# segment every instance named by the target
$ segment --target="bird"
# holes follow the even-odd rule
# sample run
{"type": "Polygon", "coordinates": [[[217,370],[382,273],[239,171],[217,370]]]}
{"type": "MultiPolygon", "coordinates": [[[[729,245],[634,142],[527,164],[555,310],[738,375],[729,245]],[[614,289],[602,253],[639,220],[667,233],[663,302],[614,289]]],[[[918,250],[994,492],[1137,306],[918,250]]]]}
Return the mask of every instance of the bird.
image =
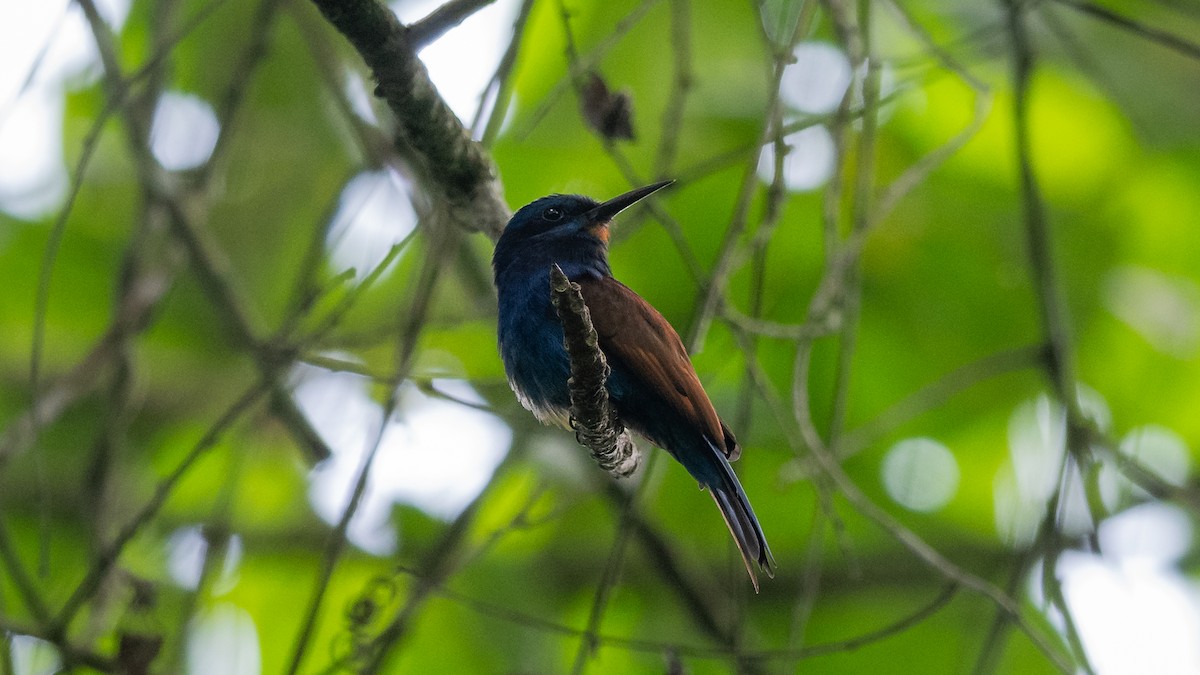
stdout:
{"type": "Polygon", "coordinates": [[[756,593],[759,588],[755,565],[771,578],[776,565],[758,520],[730,462],[738,458],[741,450],[732,431],[722,422],[700,382],[679,335],[660,312],[613,276],[608,259],[610,224],[617,214],[674,181],[662,181],[626,192],[603,203],[583,195],[553,194],[536,200],[517,210],[504,228],[495,247],[492,262],[498,297],[498,346],[509,383],[521,404],[543,423],[570,427],[569,362],[563,339],[563,329],[551,301],[550,270],[555,265],[579,287],[610,369],[605,388],[621,422],[628,428],[669,453],[712,496],[738,548],[756,593]]]}

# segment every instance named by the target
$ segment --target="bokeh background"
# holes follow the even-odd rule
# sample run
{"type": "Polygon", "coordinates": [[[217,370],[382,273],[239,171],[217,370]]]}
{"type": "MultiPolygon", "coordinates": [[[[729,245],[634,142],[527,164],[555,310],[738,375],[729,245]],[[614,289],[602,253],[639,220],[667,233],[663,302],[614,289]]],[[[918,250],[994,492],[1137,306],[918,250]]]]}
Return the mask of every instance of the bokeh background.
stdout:
{"type": "MultiPolygon", "coordinates": [[[[0,672],[131,671],[148,656],[151,672],[807,672],[1200,673],[1196,470],[1200,417],[1200,9],[1181,0],[1000,2],[549,0],[450,3],[478,10],[419,51],[438,92],[491,154],[511,208],[553,191],[608,197],[663,177],[678,185],[617,221],[611,251],[614,274],[660,309],[686,339],[704,385],[746,449],[736,466],[780,565],[756,596],[717,512],[680,467],[647,446],[643,470],[617,485],[565,431],[540,427],[509,392],[496,350],[489,239],[456,223],[413,165],[361,59],[310,3],[293,0],[57,1],[0,5],[0,597],[0,672]],[[605,136],[588,118],[628,103],[634,139],[605,136]],[[582,96],[597,77],[619,99],[582,96]]],[[[394,2],[390,8],[407,24],[437,9],[437,2],[394,2]]]]}

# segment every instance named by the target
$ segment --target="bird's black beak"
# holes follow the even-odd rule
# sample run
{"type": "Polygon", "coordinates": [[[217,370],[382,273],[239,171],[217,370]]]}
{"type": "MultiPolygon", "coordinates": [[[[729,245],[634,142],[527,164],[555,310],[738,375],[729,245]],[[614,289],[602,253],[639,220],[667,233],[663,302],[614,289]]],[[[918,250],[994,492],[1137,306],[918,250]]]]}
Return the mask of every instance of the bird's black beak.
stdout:
{"type": "Polygon", "coordinates": [[[594,224],[603,224],[608,222],[619,213],[645,197],[673,183],[675,180],[667,180],[635,189],[603,202],[584,214],[588,222],[594,224]]]}

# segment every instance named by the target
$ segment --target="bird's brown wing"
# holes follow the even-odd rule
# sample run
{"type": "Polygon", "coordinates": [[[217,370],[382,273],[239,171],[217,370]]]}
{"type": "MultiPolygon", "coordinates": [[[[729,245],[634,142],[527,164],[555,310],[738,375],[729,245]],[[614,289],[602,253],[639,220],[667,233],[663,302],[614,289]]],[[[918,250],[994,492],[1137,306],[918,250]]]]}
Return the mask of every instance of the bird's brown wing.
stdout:
{"type": "Polygon", "coordinates": [[[652,306],[630,289],[611,277],[596,279],[580,279],[578,283],[598,334],[600,347],[609,358],[620,362],[675,408],[681,416],[703,431],[730,460],[736,460],[741,451],[731,431],[722,423],[698,378],[680,338],[668,321],[652,306]]]}

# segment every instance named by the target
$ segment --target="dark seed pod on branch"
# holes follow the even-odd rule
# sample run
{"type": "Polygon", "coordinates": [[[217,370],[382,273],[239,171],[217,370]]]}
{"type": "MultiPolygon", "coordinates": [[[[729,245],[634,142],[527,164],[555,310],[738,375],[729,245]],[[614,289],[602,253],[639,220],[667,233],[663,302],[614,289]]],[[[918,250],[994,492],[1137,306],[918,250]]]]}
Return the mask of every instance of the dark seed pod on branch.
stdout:
{"type": "Polygon", "coordinates": [[[603,79],[596,72],[590,72],[581,89],[581,103],[583,116],[591,128],[607,140],[635,140],[633,122],[632,99],[627,91],[615,92],[611,91],[603,79]]]}

